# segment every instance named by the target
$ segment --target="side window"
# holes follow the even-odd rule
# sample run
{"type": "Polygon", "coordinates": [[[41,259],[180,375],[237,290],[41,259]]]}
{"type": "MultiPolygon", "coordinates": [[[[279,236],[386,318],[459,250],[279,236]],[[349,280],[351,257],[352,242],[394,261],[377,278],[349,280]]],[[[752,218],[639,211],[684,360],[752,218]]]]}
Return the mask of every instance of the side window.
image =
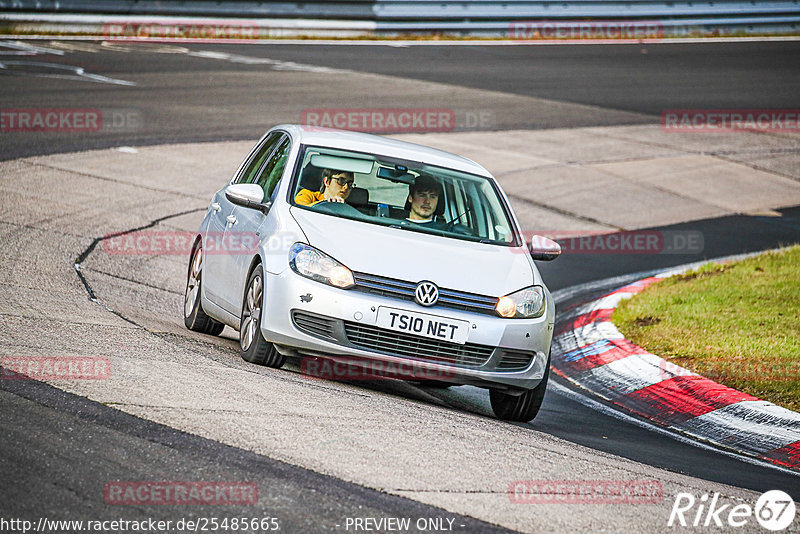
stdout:
{"type": "Polygon", "coordinates": [[[256,183],[261,186],[264,191],[264,199],[271,198],[274,190],[282,175],[288,158],[291,143],[288,137],[284,137],[278,148],[274,151],[265,164],[256,183]]]}
{"type": "Polygon", "coordinates": [[[283,135],[281,132],[275,132],[271,134],[257,150],[235,181],[235,183],[252,183],[267,156],[271,153],[274,148],[283,135]]]}

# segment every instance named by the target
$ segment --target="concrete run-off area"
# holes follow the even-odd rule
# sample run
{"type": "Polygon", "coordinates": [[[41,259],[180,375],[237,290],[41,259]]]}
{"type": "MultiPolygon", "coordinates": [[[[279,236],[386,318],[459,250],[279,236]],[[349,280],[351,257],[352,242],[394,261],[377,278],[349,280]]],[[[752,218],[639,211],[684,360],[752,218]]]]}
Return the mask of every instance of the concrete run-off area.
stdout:
{"type": "MultiPolygon", "coordinates": [[[[227,328],[219,338],[198,335],[184,329],[181,310],[188,258],[180,254],[114,255],[97,246],[81,261],[81,271],[98,300],[92,303],[73,265],[96,238],[152,224],[153,231],[193,231],[202,218],[212,194],[229,178],[254,143],[236,142],[118,149],[30,158],[0,163],[2,195],[0,281],[7,295],[0,303],[4,332],[0,350],[6,356],[91,356],[109,359],[113,369],[104,380],[53,381],[57,387],[140,417],[345,480],[522,531],[575,532],[664,531],[677,493],[721,493],[719,503],[756,502],[757,493],[677,474],[576,445],[536,430],[536,425],[511,425],[492,418],[486,398],[481,408],[469,412],[454,409],[426,391],[407,384],[354,385],[303,376],[294,366],[278,371],[247,364],[239,358],[236,333],[227,328]],[[514,498],[509,492],[515,482],[535,480],[649,481],[662,489],[659,498],[639,503],[558,503],[514,498]]],[[[749,133],[701,136],[666,134],[656,126],[622,126],[589,129],[412,135],[397,137],[453,151],[481,162],[500,179],[526,229],[583,231],[633,229],[734,213],[770,213],[775,208],[800,204],[800,168],[797,137],[749,133]]],[[[487,396],[482,390],[459,388],[455,395],[487,396]]],[[[753,520],[742,532],[761,529],[753,520]]]]}
{"type": "Polygon", "coordinates": [[[631,230],[740,213],[769,213],[770,209],[795,205],[800,199],[800,135],[745,132],[715,133],[672,133],[651,125],[624,126],[507,132],[469,132],[444,135],[422,134],[398,136],[403,139],[458,153],[481,163],[497,177],[508,194],[524,228],[532,230],[569,231],[631,230]]]}

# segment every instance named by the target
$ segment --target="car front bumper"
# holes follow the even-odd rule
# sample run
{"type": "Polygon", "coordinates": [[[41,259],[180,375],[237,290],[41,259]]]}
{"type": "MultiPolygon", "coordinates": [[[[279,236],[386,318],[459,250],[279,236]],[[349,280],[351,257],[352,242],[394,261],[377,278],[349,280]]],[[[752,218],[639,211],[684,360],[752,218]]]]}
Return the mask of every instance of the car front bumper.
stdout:
{"type": "Polygon", "coordinates": [[[504,389],[531,389],[537,386],[544,376],[552,337],[554,314],[552,304],[541,318],[529,319],[508,319],[441,307],[426,308],[412,302],[360,292],[352,289],[344,290],[309,280],[287,269],[280,274],[266,273],[264,310],[261,325],[264,338],[282,347],[289,347],[300,355],[340,359],[359,359],[382,362],[397,369],[417,369],[428,379],[504,389]],[[466,344],[451,343],[378,327],[376,323],[379,307],[388,307],[416,313],[432,314],[454,320],[469,321],[470,327],[466,344]]]}

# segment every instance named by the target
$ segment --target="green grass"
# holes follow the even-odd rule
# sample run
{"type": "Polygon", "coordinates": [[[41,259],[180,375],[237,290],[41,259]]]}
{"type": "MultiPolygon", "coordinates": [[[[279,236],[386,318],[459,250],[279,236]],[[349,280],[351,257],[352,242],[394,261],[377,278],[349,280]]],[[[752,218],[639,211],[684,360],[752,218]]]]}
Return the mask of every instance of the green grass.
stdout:
{"type": "Polygon", "coordinates": [[[651,352],[704,376],[760,398],[800,412],[800,245],[733,263],[706,265],[699,269],[660,281],[633,298],[622,302],[612,316],[612,320],[627,338],[651,352]]]}

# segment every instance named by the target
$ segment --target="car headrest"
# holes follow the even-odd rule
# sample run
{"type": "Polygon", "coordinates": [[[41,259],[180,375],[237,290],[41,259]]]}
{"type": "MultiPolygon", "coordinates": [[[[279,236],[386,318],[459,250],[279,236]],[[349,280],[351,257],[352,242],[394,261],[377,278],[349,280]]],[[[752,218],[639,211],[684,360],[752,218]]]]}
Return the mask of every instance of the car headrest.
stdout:
{"type": "Polygon", "coordinates": [[[347,200],[347,203],[352,205],[359,206],[364,206],[368,204],[369,200],[369,191],[364,188],[355,187],[351,192],[347,200]]]}
{"type": "Polygon", "coordinates": [[[323,169],[308,164],[303,171],[300,181],[300,188],[307,189],[311,191],[322,191],[322,173],[323,169]]]}

